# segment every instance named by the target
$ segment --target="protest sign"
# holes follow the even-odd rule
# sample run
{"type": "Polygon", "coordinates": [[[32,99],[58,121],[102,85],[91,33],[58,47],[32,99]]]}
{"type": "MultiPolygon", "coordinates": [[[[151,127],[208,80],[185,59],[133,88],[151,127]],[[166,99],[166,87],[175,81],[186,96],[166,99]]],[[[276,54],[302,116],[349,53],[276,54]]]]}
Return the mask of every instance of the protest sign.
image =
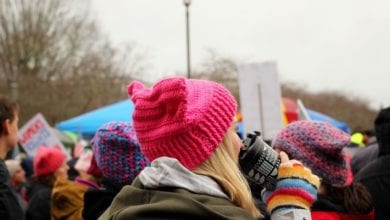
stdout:
{"type": "Polygon", "coordinates": [[[67,152],[62,144],[55,135],[50,128],[47,122],[41,113],[38,113],[23,126],[19,131],[19,142],[28,155],[33,157],[36,151],[39,146],[53,147],[57,148],[61,150],[66,154],[69,159],[70,157],[68,152],[67,152]]]}
{"type": "Polygon", "coordinates": [[[266,62],[262,63],[252,63],[239,66],[239,75],[238,73],[241,105],[241,111],[243,115],[244,131],[247,133],[255,131],[261,131],[265,140],[272,140],[278,131],[283,127],[281,105],[281,91],[277,73],[276,64],[272,62],[266,62]]]}

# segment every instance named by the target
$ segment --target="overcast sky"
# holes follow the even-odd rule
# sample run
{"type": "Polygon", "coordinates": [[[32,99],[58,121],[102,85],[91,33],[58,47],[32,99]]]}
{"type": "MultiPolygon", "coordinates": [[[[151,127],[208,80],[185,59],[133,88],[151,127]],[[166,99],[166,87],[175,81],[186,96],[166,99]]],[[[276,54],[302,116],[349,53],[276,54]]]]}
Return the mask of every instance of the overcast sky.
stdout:
{"type": "MultiPolygon", "coordinates": [[[[275,0],[271,1],[253,0],[193,0],[190,9],[191,45],[192,67],[196,67],[207,55],[206,50],[210,48],[223,55],[245,62],[277,61],[279,78],[283,82],[296,82],[313,91],[329,89],[342,91],[347,94],[367,99],[373,107],[390,106],[390,0],[329,0],[325,1],[307,0],[275,0]]],[[[92,0],[92,10],[104,30],[114,43],[127,42],[136,42],[139,48],[146,51],[148,55],[148,63],[152,65],[149,71],[155,74],[156,80],[164,75],[173,75],[179,72],[186,73],[185,8],[181,0],[92,0]]]]}

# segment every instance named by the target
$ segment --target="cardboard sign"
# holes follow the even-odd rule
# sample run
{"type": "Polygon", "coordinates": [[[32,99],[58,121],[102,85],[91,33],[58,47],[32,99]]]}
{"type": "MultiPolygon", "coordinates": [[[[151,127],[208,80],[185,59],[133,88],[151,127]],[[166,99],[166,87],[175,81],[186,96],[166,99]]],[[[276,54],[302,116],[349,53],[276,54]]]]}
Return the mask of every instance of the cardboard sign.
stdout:
{"type": "Polygon", "coordinates": [[[239,80],[239,87],[241,106],[241,111],[243,115],[244,131],[247,133],[255,131],[261,131],[265,140],[273,140],[277,133],[283,127],[281,105],[281,91],[277,73],[276,64],[272,62],[265,62],[263,63],[252,63],[239,66],[239,72],[238,76],[239,80]]]}
{"type": "Polygon", "coordinates": [[[57,148],[61,150],[66,154],[69,159],[70,157],[68,152],[67,152],[62,144],[55,135],[50,128],[47,122],[41,113],[38,113],[23,126],[19,131],[19,142],[29,156],[34,156],[39,146],[53,147],[57,148]]]}

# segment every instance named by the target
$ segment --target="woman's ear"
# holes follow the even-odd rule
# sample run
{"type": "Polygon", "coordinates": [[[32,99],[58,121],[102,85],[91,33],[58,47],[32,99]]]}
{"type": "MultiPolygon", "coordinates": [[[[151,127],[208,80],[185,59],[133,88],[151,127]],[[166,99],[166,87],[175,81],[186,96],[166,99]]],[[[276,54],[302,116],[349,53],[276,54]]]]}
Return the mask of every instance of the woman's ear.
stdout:
{"type": "Polygon", "coordinates": [[[11,125],[11,121],[10,119],[6,119],[3,123],[2,125],[3,127],[3,133],[4,135],[8,135],[10,130],[11,125]]]}

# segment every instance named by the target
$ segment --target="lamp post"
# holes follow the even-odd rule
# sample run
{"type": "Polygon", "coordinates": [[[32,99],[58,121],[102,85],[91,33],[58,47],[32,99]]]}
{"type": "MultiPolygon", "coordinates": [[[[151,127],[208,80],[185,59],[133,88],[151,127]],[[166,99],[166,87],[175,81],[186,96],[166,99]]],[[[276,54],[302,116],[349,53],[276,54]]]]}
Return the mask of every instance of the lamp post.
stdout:
{"type": "Polygon", "coordinates": [[[190,72],[191,74],[190,59],[190,35],[189,18],[189,7],[191,3],[191,0],[183,0],[183,2],[186,8],[186,36],[187,54],[187,78],[189,79],[191,77],[190,72]]]}

